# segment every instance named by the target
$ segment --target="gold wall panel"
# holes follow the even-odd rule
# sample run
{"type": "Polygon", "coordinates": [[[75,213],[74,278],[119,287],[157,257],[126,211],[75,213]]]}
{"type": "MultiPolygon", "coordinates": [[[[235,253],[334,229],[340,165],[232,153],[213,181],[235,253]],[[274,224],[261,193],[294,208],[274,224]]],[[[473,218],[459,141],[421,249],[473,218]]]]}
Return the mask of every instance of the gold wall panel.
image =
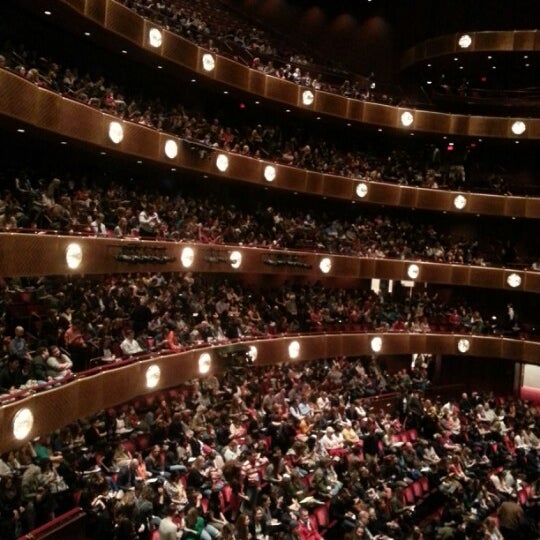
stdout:
{"type": "Polygon", "coordinates": [[[402,127],[399,119],[400,113],[399,108],[370,102],[364,102],[363,113],[362,117],[360,119],[362,122],[390,127],[402,127]]]}
{"type": "Polygon", "coordinates": [[[464,194],[467,199],[467,207],[470,212],[489,215],[509,215],[505,212],[506,202],[504,197],[491,196],[487,195],[479,195],[471,193],[464,194]]]}
{"type": "Polygon", "coordinates": [[[508,128],[507,119],[483,116],[469,116],[469,124],[468,135],[481,137],[487,134],[491,137],[499,137],[503,138],[508,136],[508,128]]]}
{"type": "MultiPolygon", "coordinates": [[[[249,88],[249,73],[251,70],[244,66],[227,58],[215,55],[216,57],[216,66],[211,75],[221,82],[239,88],[249,88]]],[[[202,66],[202,55],[208,52],[201,49],[199,57],[200,56],[199,66],[202,66]]],[[[200,68],[199,71],[209,76],[209,74],[200,68]]]]}
{"type": "MultiPolygon", "coordinates": [[[[107,2],[102,0],[97,1],[93,0],[85,0],[84,12],[85,16],[102,25],[105,26],[106,17],[107,9],[107,2]]],[[[71,1],[72,7],[76,7],[74,3],[71,1]]]]}
{"type": "Polygon", "coordinates": [[[259,95],[266,95],[266,86],[267,76],[263,73],[259,71],[255,70],[249,70],[248,88],[249,92],[259,95]]]}
{"type": "MultiPolygon", "coordinates": [[[[498,210],[497,215],[502,214],[508,216],[520,216],[527,215],[527,207],[530,200],[525,197],[512,197],[508,196],[504,198],[504,204],[503,208],[499,210],[499,206],[496,204],[498,210]]],[[[538,208],[540,211],[540,204],[538,208]]],[[[499,201],[499,198],[496,199],[499,201]]]]}
{"type": "Polygon", "coordinates": [[[364,118],[365,114],[366,102],[359,100],[349,99],[348,102],[347,118],[354,121],[362,122],[364,118]]]}
{"type": "Polygon", "coordinates": [[[422,263],[420,266],[420,274],[416,281],[424,283],[430,283],[434,282],[439,283],[452,283],[453,275],[453,269],[451,265],[431,263],[422,263]]]}
{"type": "Polygon", "coordinates": [[[291,106],[295,106],[301,103],[301,87],[291,82],[279,79],[271,76],[267,76],[266,89],[266,98],[285,103],[291,106]]]}
{"type": "Polygon", "coordinates": [[[418,188],[417,207],[436,210],[440,208],[441,204],[449,210],[455,210],[453,203],[456,194],[449,191],[442,191],[438,192],[434,190],[418,188]]]}
{"type": "Polygon", "coordinates": [[[156,137],[155,130],[142,125],[137,124],[130,122],[123,122],[124,134],[124,139],[121,144],[123,153],[130,154],[137,157],[141,157],[156,161],[160,159],[160,137],[156,137]]]}
{"type": "MultiPolygon", "coordinates": [[[[305,171],[306,175],[306,191],[307,193],[320,195],[327,194],[327,183],[333,183],[335,176],[325,175],[321,173],[313,171],[305,171]]],[[[351,197],[351,182],[348,182],[345,188],[341,183],[340,185],[340,191],[336,193],[336,197],[345,198],[347,199],[351,197]]]]}
{"type": "Polygon", "coordinates": [[[452,115],[429,111],[416,110],[414,113],[414,119],[413,126],[414,130],[442,133],[451,133],[452,115]]]}
{"type": "Polygon", "coordinates": [[[416,208],[421,194],[420,195],[421,188],[404,186],[399,186],[398,189],[399,198],[398,201],[398,205],[403,207],[416,208]]]}
{"type": "Polygon", "coordinates": [[[141,47],[143,43],[144,19],[120,3],[112,1],[107,1],[106,22],[107,28],[128,39],[141,47]]]}
{"type": "Polygon", "coordinates": [[[169,31],[163,31],[162,57],[179,64],[195,72],[200,70],[199,59],[199,48],[192,43],[169,31]]]}
{"type": "Polygon", "coordinates": [[[63,0],[65,3],[69,4],[72,8],[78,10],[76,11],[84,12],[86,0],[63,0]]]}
{"type": "Polygon", "coordinates": [[[469,266],[461,265],[453,264],[455,265],[450,265],[451,269],[451,283],[458,285],[470,285],[471,281],[470,277],[471,267],[469,266]]]}
{"type": "MultiPolygon", "coordinates": [[[[324,175],[324,189],[320,192],[327,196],[337,198],[344,198],[346,199],[350,197],[351,184],[351,180],[348,178],[330,175],[324,175]]],[[[307,186],[310,186],[309,182],[307,186]]]]}
{"type": "Polygon", "coordinates": [[[348,99],[340,95],[323,92],[317,92],[316,112],[320,112],[322,113],[345,118],[347,116],[348,104],[348,99]]]}
{"type": "Polygon", "coordinates": [[[470,268],[470,285],[474,286],[492,288],[499,288],[504,287],[504,273],[497,269],[478,267],[474,266],[470,268]]]}

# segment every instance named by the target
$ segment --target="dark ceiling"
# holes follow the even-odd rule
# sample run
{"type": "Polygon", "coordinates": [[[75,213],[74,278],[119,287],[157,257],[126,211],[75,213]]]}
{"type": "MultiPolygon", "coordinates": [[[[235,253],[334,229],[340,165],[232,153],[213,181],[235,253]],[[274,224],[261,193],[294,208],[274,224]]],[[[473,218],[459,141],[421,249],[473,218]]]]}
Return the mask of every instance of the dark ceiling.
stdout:
{"type": "Polygon", "coordinates": [[[374,71],[379,80],[396,80],[402,52],[408,48],[432,37],[463,31],[533,29],[540,21],[540,0],[323,0],[222,0],[239,8],[262,23],[286,33],[289,39],[295,39],[309,45],[316,53],[339,59],[343,65],[356,72],[367,74],[374,71]]]}
{"type": "Polygon", "coordinates": [[[315,6],[321,8],[329,19],[348,13],[361,22],[374,16],[381,16],[390,24],[394,33],[396,45],[403,50],[425,39],[448,33],[467,31],[494,30],[533,29],[540,23],[540,2],[536,0],[415,0],[286,0],[287,4],[307,9],[315,6]]]}

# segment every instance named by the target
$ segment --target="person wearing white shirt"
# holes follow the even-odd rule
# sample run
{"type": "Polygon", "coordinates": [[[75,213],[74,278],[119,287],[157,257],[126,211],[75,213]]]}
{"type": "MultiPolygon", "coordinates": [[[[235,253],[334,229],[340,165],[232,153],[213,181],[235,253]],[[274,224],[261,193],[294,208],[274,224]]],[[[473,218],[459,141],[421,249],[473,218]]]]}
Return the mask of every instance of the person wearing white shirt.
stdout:
{"type": "Polygon", "coordinates": [[[50,347],[50,353],[47,359],[47,375],[54,378],[61,378],[69,374],[74,364],[67,354],[62,353],[59,347],[57,345],[50,347]]]}
{"type": "Polygon", "coordinates": [[[122,351],[125,356],[132,356],[142,352],[144,352],[142,348],[138,342],[134,337],[134,330],[127,330],[125,334],[125,339],[121,342],[120,347],[122,351]]]}

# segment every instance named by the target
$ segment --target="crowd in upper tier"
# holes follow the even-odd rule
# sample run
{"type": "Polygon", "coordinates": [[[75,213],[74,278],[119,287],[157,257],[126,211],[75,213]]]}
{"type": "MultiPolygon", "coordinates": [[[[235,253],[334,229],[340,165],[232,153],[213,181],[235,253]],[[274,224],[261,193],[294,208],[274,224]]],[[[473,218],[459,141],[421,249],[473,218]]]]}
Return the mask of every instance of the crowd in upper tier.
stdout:
{"type": "MultiPolygon", "coordinates": [[[[377,293],[370,290],[327,288],[321,284],[287,283],[277,288],[263,289],[221,276],[185,275],[124,275],[104,277],[98,281],[83,278],[45,277],[35,280],[5,280],[2,289],[2,330],[4,353],[3,366],[0,372],[0,389],[10,400],[20,387],[32,389],[57,384],[76,371],[86,370],[94,363],[136,358],[149,352],[174,353],[200,344],[220,344],[275,335],[330,331],[417,332],[443,331],[480,334],[505,333],[516,336],[524,331],[525,323],[510,304],[494,325],[492,318],[481,315],[482,307],[457,298],[445,299],[436,292],[390,292],[383,288],[377,293]]],[[[373,390],[365,386],[365,391],[368,396],[373,390]]]]}
{"type": "Polygon", "coordinates": [[[477,227],[470,235],[448,233],[414,215],[381,213],[372,209],[341,205],[321,207],[320,203],[306,203],[282,199],[277,204],[261,195],[255,204],[245,198],[209,191],[203,196],[189,189],[172,191],[169,195],[160,194],[141,181],[135,184],[118,180],[103,182],[77,178],[66,173],[67,179],[38,177],[37,173],[22,169],[14,180],[6,178],[5,188],[0,194],[0,230],[52,231],[118,238],[135,237],[146,239],[175,240],[260,247],[317,251],[351,256],[419,260],[458,264],[471,264],[483,266],[532,266],[538,259],[537,246],[533,244],[525,254],[518,250],[519,239],[510,222],[507,228],[477,227]]]}
{"type": "Polygon", "coordinates": [[[1,50],[0,67],[8,69],[41,87],[46,88],[104,111],[143,125],[172,133],[197,145],[202,157],[208,156],[210,151],[218,148],[243,155],[267,160],[314,171],[367,181],[380,181],[435,189],[478,190],[501,194],[511,194],[511,188],[519,191],[519,187],[509,188],[509,179],[494,170],[493,163],[486,164],[485,173],[475,173],[475,179],[468,178],[464,158],[455,162],[435,145],[428,145],[417,150],[406,151],[402,149],[382,150],[372,148],[372,144],[353,144],[349,141],[340,142],[289,121],[281,125],[261,123],[257,120],[245,120],[235,117],[230,119],[206,118],[201,110],[189,111],[182,103],[168,102],[163,97],[151,96],[143,97],[139,88],[123,88],[118,82],[108,81],[103,73],[84,74],[76,67],[64,67],[59,61],[47,58],[22,46],[7,44],[1,50]]]}

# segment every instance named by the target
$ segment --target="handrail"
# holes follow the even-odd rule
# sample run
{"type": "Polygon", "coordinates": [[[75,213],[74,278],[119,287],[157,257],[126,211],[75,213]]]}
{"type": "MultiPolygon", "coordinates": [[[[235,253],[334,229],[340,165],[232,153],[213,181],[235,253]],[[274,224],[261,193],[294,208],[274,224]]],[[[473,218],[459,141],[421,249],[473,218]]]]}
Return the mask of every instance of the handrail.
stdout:
{"type": "Polygon", "coordinates": [[[47,538],[55,534],[60,530],[84,517],[85,515],[81,507],[75,507],[54,518],[50,521],[31,531],[17,540],[39,540],[47,538]]]}

